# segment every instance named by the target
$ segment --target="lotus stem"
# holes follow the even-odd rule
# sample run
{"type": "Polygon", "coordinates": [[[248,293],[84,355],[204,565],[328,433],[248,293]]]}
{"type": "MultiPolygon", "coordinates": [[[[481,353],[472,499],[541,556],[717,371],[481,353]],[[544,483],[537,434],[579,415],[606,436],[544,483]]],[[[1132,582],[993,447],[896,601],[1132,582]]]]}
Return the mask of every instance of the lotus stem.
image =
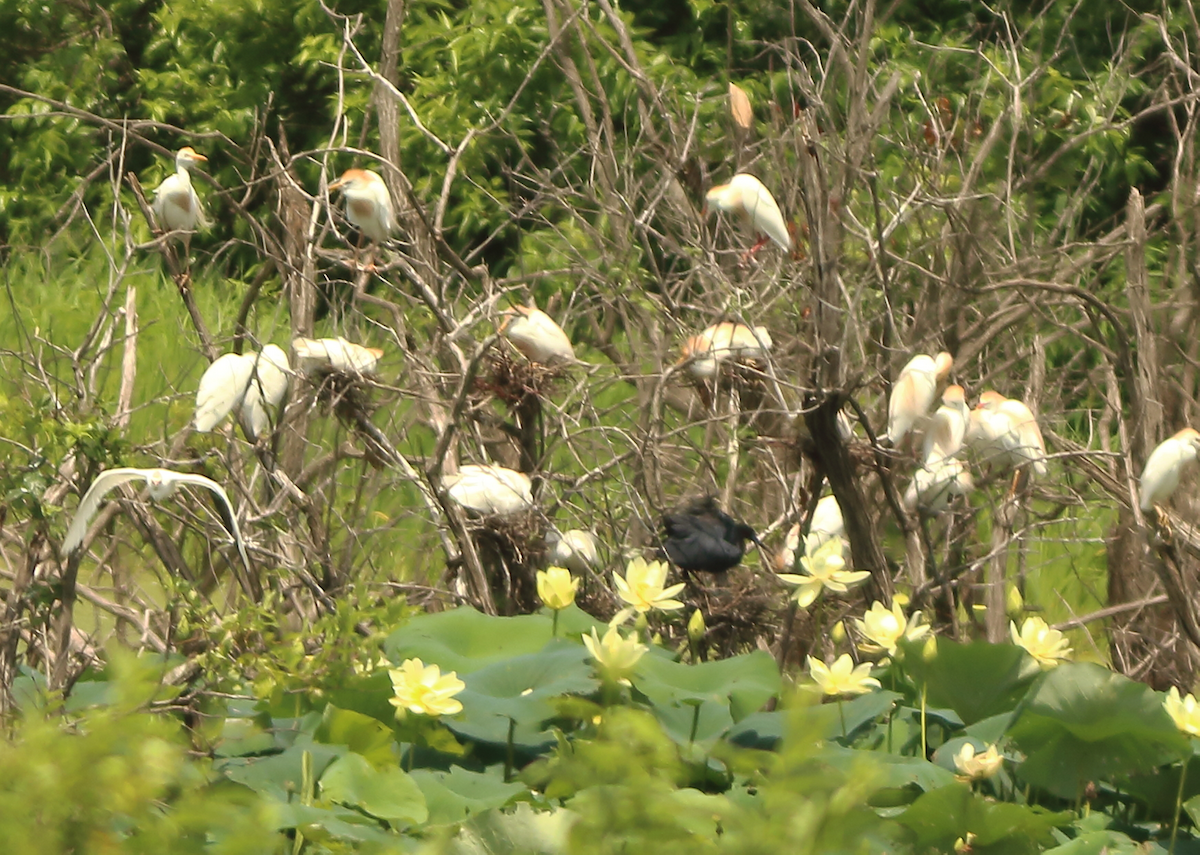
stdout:
{"type": "Polygon", "coordinates": [[[1185,758],[1182,766],[1179,785],[1176,799],[1170,841],[1168,851],[1170,855],[1174,855],[1177,834],[1188,767],[1191,755],[1185,758]]]}

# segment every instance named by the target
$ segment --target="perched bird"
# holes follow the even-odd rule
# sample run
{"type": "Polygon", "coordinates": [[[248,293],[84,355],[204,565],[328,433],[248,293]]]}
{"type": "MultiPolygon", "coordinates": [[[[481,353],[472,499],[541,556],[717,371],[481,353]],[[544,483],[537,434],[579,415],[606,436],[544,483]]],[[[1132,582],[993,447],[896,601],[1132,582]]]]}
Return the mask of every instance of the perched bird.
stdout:
{"type": "Polygon", "coordinates": [[[379,360],[383,354],[383,350],[378,348],[370,348],[350,342],[341,337],[335,338],[310,339],[297,336],[291,344],[298,361],[298,367],[303,373],[308,374],[323,370],[360,374],[365,376],[374,374],[379,360]]]}
{"type": "Polygon", "coordinates": [[[929,410],[936,397],[937,388],[948,376],[953,366],[953,358],[948,352],[941,352],[932,358],[924,354],[915,355],[905,366],[893,386],[889,400],[887,437],[893,446],[898,445],[911,430],[924,428],[929,410]]]}
{"type": "Polygon", "coordinates": [[[505,312],[499,330],[528,361],[547,365],[556,362],[570,362],[575,360],[573,346],[565,333],[551,317],[532,304],[528,306],[516,306],[505,312]]]}
{"type": "Polygon", "coordinates": [[[285,352],[275,344],[268,344],[260,353],[224,354],[212,363],[201,378],[196,399],[195,427],[198,432],[209,432],[231,412],[241,412],[252,440],[268,429],[270,425],[268,407],[277,407],[287,392],[290,367],[285,352]]]}
{"type": "Polygon", "coordinates": [[[969,441],[984,457],[1000,464],[1016,468],[1028,465],[1037,476],[1044,478],[1048,473],[1045,442],[1034,415],[1024,403],[1015,399],[1008,399],[999,393],[989,390],[981,394],[979,403],[972,413],[968,433],[969,441]]]}
{"type": "Polygon", "coordinates": [[[381,176],[372,170],[362,169],[349,169],[344,172],[340,178],[329,185],[329,191],[341,189],[346,200],[346,215],[348,220],[370,239],[379,244],[385,244],[395,226],[394,210],[390,194],[381,176]]]}
{"type": "Polygon", "coordinates": [[[720,363],[726,361],[763,360],[772,347],[772,339],[764,326],[749,327],[739,323],[724,321],[709,327],[699,334],[689,337],[682,346],[680,364],[686,364],[687,370],[694,379],[702,381],[711,380],[717,376],[720,363]]]}
{"type": "Polygon", "coordinates": [[[735,213],[751,225],[756,234],[767,236],[760,239],[751,252],[762,246],[768,238],[789,252],[793,245],[787,225],[773,196],[757,178],[747,173],[738,173],[726,184],[714,186],[706,192],[706,203],[726,213],[735,213]]]}
{"type": "Polygon", "coordinates": [[[670,560],[682,570],[692,572],[723,573],[740,563],[745,551],[745,540],[751,540],[762,549],[762,545],[752,528],[721,511],[712,496],[693,503],[684,510],[664,514],[662,522],[665,533],[663,548],[670,560]]]}
{"type": "Polygon", "coordinates": [[[461,466],[457,472],[445,474],[442,478],[442,485],[451,499],[462,507],[484,515],[508,515],[533,508],[532,483],[528,475],[511,469],[491,464],[469,464],[461,466]]]}
{"type": "Polygon", "coordinates": [[[943,403],[931,418],[927,428],[924,443],[924,459],[927,465],[935,459],[954,456],[962,447],[970,416],[970,411],[966,404],[965,393],[960,385],[950,385],[942,395],[943,403]]]}
{"type": "Polygon", "coordinates": [[[252,354],[253,375],[241,405],[241,410],[253,439],[267,431],[270,426],[268,407],[273,409],[278,407],[288,390],[290,366],[285,352],[278,345],[268,344],[258,354],[252,354]]]}
{"type": "Polygon", "coordinates": [[[918,511],[932,515],[940,513],[946,508],[952,496],[964,495],[974,488],[973,480],[963,460],[953,457],[944,457],[933,460],[917,470],[904,495],[903,502],[909,512],[918,511]]]}
{"type": "Polygon", "coordinates": [[[190,168],[197,163],[207,161],[206,157],[197,153],[191,147],[185,146],[176,153],[176,172],[164,179],[157,189],[152,206],[159,223],[165,230],[195,230],[198,226],[207,226],[199,198],[191,183],[190,168]]]}
{"type": "Polygon", "coordinates": [[[1191,428],[1184,428],[1157,446],[1147,460],[1140,478],[1140,506],[1143,512],[1149,512],[1158,504],[1167,501],[1178,486],[1181,477],[1186,469],[1194,468],[1200,448],[1200,433],[1191,428]]]}
{"type": "Polygon", "coordinates": [[[197,390],[194,423],[195,429],[200,432],[209,432],[232,411],[240,407],[253,376],[254,363],[252,354],[227,353],[215,359],[202,376],[197,390]]]}
{"type": "Polygon", "coordinates": [[[104,471],[95,479],[81,500],[63,541],[61,549],[65,558],[81,547],[89,525],[107,494],[116,487],[135,480],[142,480],[146,482],[151,500],[160,501],[173,495],[180,485],[200,486],[211,491],[216,498],[223,525],[233,538],[244,566],[250,568],[245,543],[240,532],[233,507],[224,489],[216,482],[202,475],[157,468],[117,468],[104,471]]]}
{"type": "Polygon", "coordinates": [[[569,530],[561,534],[552,528],[546,539],[549,546],[548,561],[551,566],[565,567],[575,573],[580,574],[599,565],[599,556],[595,538],[589,531],[578,529],[569,530]]]}

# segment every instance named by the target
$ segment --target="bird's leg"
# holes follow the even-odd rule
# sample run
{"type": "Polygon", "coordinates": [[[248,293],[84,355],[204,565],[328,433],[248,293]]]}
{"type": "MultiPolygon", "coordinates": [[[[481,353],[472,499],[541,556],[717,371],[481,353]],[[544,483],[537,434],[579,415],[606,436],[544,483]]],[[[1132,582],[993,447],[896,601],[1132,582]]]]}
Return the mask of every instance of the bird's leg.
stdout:
{"type": "Polygon", "coordinates": [[[770,238],[766,236],[761,236],[753,246],[752,246],[741,256],[740,263],[741,266],[746,266],[761,249],[769,242],[770,238]]]}
{"type": "Polygon", "coordinates": [[[1170,543],[1172,536],[1172,530],[1168,513],[1160,506],[1156,504],[1154,508],[1156,526],[1161,540],[1165,543],[1170,543]]]}

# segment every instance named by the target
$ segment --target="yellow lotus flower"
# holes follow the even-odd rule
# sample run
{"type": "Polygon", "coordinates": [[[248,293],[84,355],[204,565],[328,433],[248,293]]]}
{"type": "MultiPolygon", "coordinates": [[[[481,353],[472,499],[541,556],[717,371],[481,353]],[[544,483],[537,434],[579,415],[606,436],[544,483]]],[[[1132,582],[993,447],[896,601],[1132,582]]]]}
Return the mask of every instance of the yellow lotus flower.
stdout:
{"type": "Polygon", "coordinates": [[[684,588],[683,582],[665,588],[668,566],[665,562],[657,561],[647,562],[639,556],[628,562],[624,578],[614,572],[613,576],[619,597],[628,605],[616,614],[610,622],[614,626],[622,624],[632,615],[645,613],[652,609],[669,611],[683,608],[683,603],[672,598],[684,588]]]}
{"type": "Polygon", "coordinates": [[[982,753],[977,753],[973,744],[966,741],[954,756],[955,766],[962,775],[973,780],[980,780],[992,777],[1002,768],[1004,757],[998,753],[994,744],[989,746],[982,753]]]}
{"type": "Polygon", "coordinates": [[[638,642],[636,634],[626,638],[622,637],[616,625],[610,625],[603,638],[599,638],[594,627],[582,637],[585,646],[607,679],[626,685],[630,685],[627,677],[643,654],[648,650],[647,646],[638,642]]]}
{"type": "Polygon", "coordinates": [[[878,680],[869,676],[872,665],[866,662],[855,667],[849,654],[842,654],[831,666],[822,661],[811,656],[806,657],[811,677],[824,694],[832,696],[850,694],[854,695],[866,693],[881,686],[878,680]]]}
{"type": "Polygon", "coordinates": [[[778,578],[786,584],[797,587],[791,596],[801,608],[806,608],[815,601],[824,588],[836,593],[845,593],[851,585],[864,581],[870,574],[866,571],[844,571],[845,562],[842,553],[842,543],[840,538],[832,538],[813,551],[808,552],[799,559],[803,574],[778,574],[778,578]]]}
{"type": "Polygon", "coordinates": [[[1025,620],[1019,633],[1014,622],[1010,622],[1010,632],[1014,643],[1024,648],[1038,662],[1044,671],[1056,667],[1060,660],[1068,660],[1072,651],[1061,631],[1051,629],[1041,617],[1030,617],[1025,620]]]}
{"type": "Polygon", "coordinates": [[[868,642],[858,644],[861,650],[872,653],[884,651],[891,656],[895,655],[899,639],[916,640],[927,635],[930,630],[929,625],[921,623],[921,611],[916,611],[906,620],[901,604],[894,599],[892,609],[885,608],[882,602],[876,601],[860,620],[855,618],[855,625],[868,642]]]}
{"type": "Polygon", "coordinates": [[[1181,698],[1177,688],[1171,687],[1164,701],[1164,707],[1178,728],[1182,731],[1192,736],[1200,736],[1200,714],[1195,697],[1190,693],[1181,698]]]}
{"type": "Polygon", "coordinates": [[[462,710],[462,704],[452,697],[464,689],[465,685],[453,671],[443,676],[436,664],[425,666],[418,657],[402,662],[400,668],[388,671],[393,685],[394,696],[388,700],[397,710],[397,716],[402,717],[405,711],[432,716],[456,714],[462,710]]]}
{"type": "Polygon", "coordinates": [[[577,590],[581,580],[573,578],[569,570],[562,567],[553,566],[544,571],[537,571],[536,576],[536,582],[538,595],[547,608],[557,611],[564,609],[574,603],[577,590]]]}

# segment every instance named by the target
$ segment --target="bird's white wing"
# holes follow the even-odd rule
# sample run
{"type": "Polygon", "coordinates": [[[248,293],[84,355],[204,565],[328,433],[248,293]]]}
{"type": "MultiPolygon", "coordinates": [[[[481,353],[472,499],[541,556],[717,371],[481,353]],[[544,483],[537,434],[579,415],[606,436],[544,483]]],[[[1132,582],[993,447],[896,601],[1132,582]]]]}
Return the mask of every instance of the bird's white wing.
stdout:
{"type": "Polygon", "coordinates": [[[133,468],[118,468],[104,471],[94,480],[82,499],[78,507],[61,545],[62,554],[67,557],[81,546],[91,521],[108,492],[122,484],[135,480],[145,480],[148,476],[148,470],[133,468]]]}
{"type": "Polygon", "coordinates": [[[196,398],[196,412],[194,421],[197,432],[208,432],[223,420],[228,413],[243,402],[254,372],[254,355],[242,355],[229,353],[217,358],[205,372],[200,381],[196,398]]]}
{"type": "Polygon", "coordinates": [[[250,567],[245,543],[242,537],[233,506],[227,494],[220,484],[205,476],[197,474],[168,471],[167,476],[175,483],[202,487],[211,491],[218,499],[220,506],[222,521],[226,529],[233,537],[244,565],[248,571],[250,567]]]}
{"type": "Polygon", "coordinates": [[[287,393],[289,364],[283,351],[277,345],[267,345],[259,355],[249,355],[248,360],[251,367],[251,374],[241,409],[245,426],[249,428],[251,440],[255,440],[271,427],[268,406],[277,407],[287,393]]]}
{"type": "Polygon", "coordinates": [[[264,398],[272,406],[277,406],[283,398],[288,388],[288,376],[290,365],[285,352],[278,345],[268,344],[260,353],[255,367],[257,380],[264,398]]]}
{"type": "Polygon", "coordinates": [[[747,185],[743,190],[743,204],[756,230],[765,234],[785,250],[792,250],[792,241],[787,226],[776,201],[770,192],[758,181],[747,185]]]}

